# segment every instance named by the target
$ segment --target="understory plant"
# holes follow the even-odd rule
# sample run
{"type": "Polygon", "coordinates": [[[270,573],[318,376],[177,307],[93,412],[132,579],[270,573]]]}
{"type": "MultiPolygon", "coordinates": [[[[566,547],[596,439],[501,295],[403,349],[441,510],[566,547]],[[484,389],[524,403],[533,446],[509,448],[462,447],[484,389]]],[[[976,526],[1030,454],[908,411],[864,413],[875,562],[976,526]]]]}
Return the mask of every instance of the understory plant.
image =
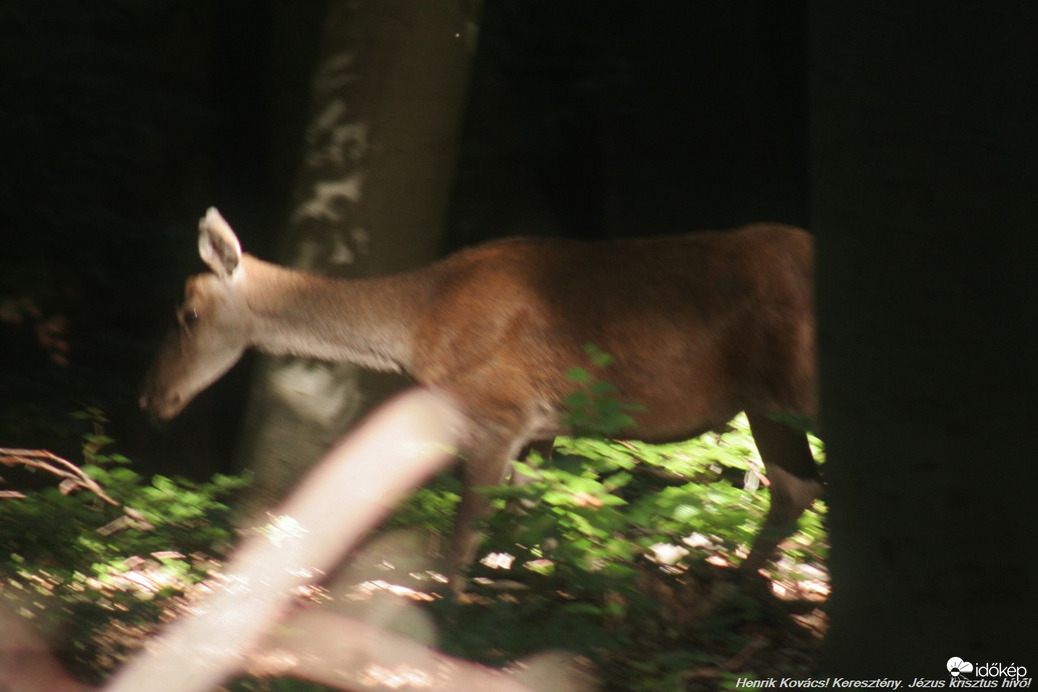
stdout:
{"type": "Polygon", "coordinates": [[[73,414],[90,426],[82,439],[82,464],[74,464],[42,450],[0,450],[5,465],[34,469],[40,478],[34,489],[9,491],[0,501],[0,605],[29,619],[57,647],[65,660],[85,679],[98,679],[104,671],[118,664],[122,650],[134,646],[151,633],[180,596],[193,585],[205,579],[234,537],[226,498],[245,484],[244,478],[218,475],[203,483],[157,475],[146,477],[137,472],[127,457],[107,451],[114,441],[105,433],[105,415],[93,408],[73,414]]]}
{"type": "MultiPolygon", "coordinates": [[[[716,607],[697,589],[743,559],[763,522],[768,508],[767,480],[744,415],[721,429],[687,442],[659,445],[611,439],[619,430],[631,430],[636,403],[618,400],[615,387],[607,381],[612,357],[589,345],[592,367],[568,372],[575,391],[566,401],[570,424],[578,436],[559,438],[550,460],[534,452],[514,466],[524,481],[486,489],[499,510],[487,521],[488,537],[483,549],[493,556],[473,571],[488,587],[481,593],[493,603],[459,608],[441,605],[445,628],[451,632],[448,650],[495,663],[555,646],[589,656],[618,689],[682,689],[681,681],[689,670],[717,670],[752,641],[753,623],[768,616],[761,601],[735,589],[716,607]],[[500,598],[500,583],[522,584],[517,598],[500,598]]],[[[787,581],[819,577],[827,549],[821,501],[800,520],[801,530],[785,543],[773,575],[787,581]]],[[[825,460],[821,442],[812,438],[816,459],[825,460]]],[[[713,683],[724,684],[720,672],[713,683]]]]}
{"type": "MultiPolygon", "coordinates": [[[[574,393],[565,401],[575,436],[558,439],[551,459],[534,454],[514,465],[525,481],[485,489],[499,509],[487,522],[486,560],[473,570],[474,582],[468,598],[423,597],[440,635],[436,646],[448,654],[501,666],[547,650],[562,649],[587,661],[605,690],[722,689],[739,673],[782,669],[793,676],[809,667],[808,645],[792,647],[787,629],[759,600],[731,590],[721,602],[707,596],[712,570],[739,562],[761,525],[767,510],[767,483],[744,416],[737,418],[721,430],[681,444],[655,445],[611,439],[618,431],[631,429],[638,403],[622,401],[608,379],[611,356],[588,346],[590,366],[569,371],[574,393]]],[[[215,571],[235,538],[227,500],[246,480],[219,475],[204,483],[138,473],[127,458],[112,452],[103,414],[92,408],[76,415],[91,428],[83,437],[81,464],[74,465],[42,452],[34,459],[64,468],[64,480],[0,497],[0,604],[34,621],[82,679],[99,680],[182,608],[185,594],[215,571]]],[[[784,545],[776,574],[786,580],[814,578],[825,556],[824,505],[819,503],[801,519],[801,531],[784,545]]],[[[387,525],[419,525],[448,536],[457,498],[457,481],[446,475],[413,495],[387,525]]],[[[231,685],[240,690],[318,690],[311,683],[243,678],[231,685]]],[[[825,456],[820,443],[814,440],[816,458],[825,456]]]]}

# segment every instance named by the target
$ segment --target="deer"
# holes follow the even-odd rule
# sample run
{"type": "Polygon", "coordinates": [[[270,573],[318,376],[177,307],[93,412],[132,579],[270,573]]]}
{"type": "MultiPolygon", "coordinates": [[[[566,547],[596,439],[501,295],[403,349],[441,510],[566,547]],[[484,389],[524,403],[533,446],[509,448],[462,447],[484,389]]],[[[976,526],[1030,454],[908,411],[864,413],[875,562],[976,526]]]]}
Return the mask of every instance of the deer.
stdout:
{"type": "Polygon", "coordinates": [[[473,525],[491,513],[490,500],[477,489],[503,482],[523,449],[548,447],[557,436],[570,433],[563,401],[576,387],[565,373],[589,362],[588,343],[613,357],[608,374],[618,400],[638,403],[630,412],[634,425],[620,437],[658,443],[687,440],[721,427],[744,410],[770,486],[770,505],[762,527],[740,567],[741,574],[754,574],[767,564],[824,487],[805,431],[790,420],[817,420],[818,404],[813,285],[813,239],[804,229],[764,222],[727,230],[638,239],[583,241],[554,238],[506,238],[472,246],[422,268],[376,278],[332,278],[283,267],[244,253],[233,229],[214,207],[199,222],[199,255],[211,271],[188,278],[174,328],[165,338],[145,378],[139,405],[160,420],[172,419],[252,348],[271,355],[350,363],[363,368],[405,374],[420,386],[446,393],[461,410],[465,421],[459,444],[463,485],[447,557],[452,588],[461,592],[481,539],[473,525]]]}

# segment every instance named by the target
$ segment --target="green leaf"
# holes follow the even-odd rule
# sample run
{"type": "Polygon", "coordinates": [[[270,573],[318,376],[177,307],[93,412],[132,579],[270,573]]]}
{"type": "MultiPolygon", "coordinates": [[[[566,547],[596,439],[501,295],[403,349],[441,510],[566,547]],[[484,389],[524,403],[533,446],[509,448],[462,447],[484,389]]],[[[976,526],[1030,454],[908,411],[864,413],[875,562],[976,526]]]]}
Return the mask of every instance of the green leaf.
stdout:
{"type": "Polygon", "coordinates": [[[590,356],[594,365],[600,368],[605,367],[613,363],[615,360],[612,355],[603,351],[593,344],[591,343],[585,343],[584,348],[585,352],[590,356]]]}
{"type": "MultiPolygon", "coordinates": [[[[597,381],[589,384],[589,391],[593,397],[605,397],[614,393],[617,391],[617,387],[611,383],[603,381],[597,381]]],[[[617,402],[600,402],[600,404],[610,404],[618,407],[622,406],[617,402]]]]}
{"type": "Polygon", "coordinates": [[[565,376],[567,380],[576,383],[582,383],[589,382],[592,378],[590,373],[586,369],[579,367],[572,367],[566,371],[565,376]]]}

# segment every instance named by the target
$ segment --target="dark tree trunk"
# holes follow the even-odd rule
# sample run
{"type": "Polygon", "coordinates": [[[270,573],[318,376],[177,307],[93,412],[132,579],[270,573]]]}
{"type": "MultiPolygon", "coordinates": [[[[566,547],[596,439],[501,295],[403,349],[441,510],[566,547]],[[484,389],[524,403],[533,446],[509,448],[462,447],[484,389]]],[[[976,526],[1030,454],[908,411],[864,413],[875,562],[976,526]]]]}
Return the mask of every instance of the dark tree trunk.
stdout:
{"type": "Polygon", "coordinates": [[[1038,230],[1036,15],[1037,5],[1023,1],[983,5],[876,1],[848,4],[816,3],[813,9],[813,226],[818,238],[818,289],[824,432],[827,440],[831,506],[833,599],[825,666],[840,675],[945,678],[948,658],[1038,667],[1034,644],[1038,583],[1035,544],[1036,457],[1033,447],[1036,339],[1035,235],[1038,230]]]}

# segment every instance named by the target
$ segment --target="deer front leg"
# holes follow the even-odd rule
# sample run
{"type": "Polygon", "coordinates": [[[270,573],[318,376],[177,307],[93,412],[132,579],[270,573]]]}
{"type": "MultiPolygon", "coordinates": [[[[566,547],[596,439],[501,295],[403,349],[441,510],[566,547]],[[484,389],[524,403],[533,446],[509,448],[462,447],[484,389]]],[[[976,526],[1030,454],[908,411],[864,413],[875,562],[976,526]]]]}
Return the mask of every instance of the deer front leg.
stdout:
{"type": "Polygon", "coordinates": [[[476,451],[468,454],[463,460],[463,487],[455,521],[448,557],[448,566],[450,570],[449,583],[451,590],[458,594],[464,593],[466,585],[466,572],[473,561],[482,538],[482,533],[475,528],[474,523],[486,517],[492,510],[490,500],[477,488],[502,483],[510,463],[522,446],[518,439],[496,439],[486,441],[476,446],[476,451]]]}
{"type": "Polygon", "coordinates": [[[796,531],[798,519],[821,493],[823,486],[805,433],[796,430],[765,415],[748,413],[747,416],[770,483],[770,508],[764,524],[754,543],[750,553],[741,566],[741,570],[753,574],[764,566],[773,555],[779,543],[796,531]]]}

